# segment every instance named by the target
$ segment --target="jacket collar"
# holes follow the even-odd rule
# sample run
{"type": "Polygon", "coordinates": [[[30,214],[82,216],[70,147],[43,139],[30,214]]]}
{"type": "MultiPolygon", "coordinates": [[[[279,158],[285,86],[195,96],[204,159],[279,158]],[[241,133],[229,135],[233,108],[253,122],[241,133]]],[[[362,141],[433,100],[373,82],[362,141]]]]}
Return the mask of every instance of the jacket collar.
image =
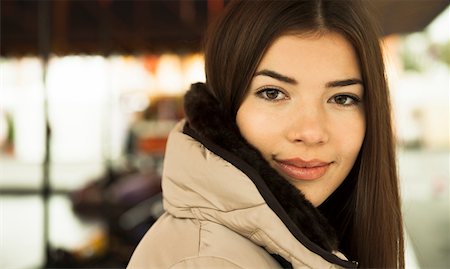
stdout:
{"type": "MultiPolygon", "coordinates": [[[[355,267],[353,263],[343,260],[332,253],[337,253],[337,240],[333,229],[319,212],[305,197],[301,192],[285,180],[273,169],[267,163],[256,149],[246,142],[239,132],[234,119],[230,119],[220,108],[220,104],[209,92],[205,85],[201,83],[192,85],[185,97],[185,110],[187,123],[184,125],[183,132],[200,143],[210,151],[234,166],[240,173],[244,173],[246,177],[246,182],[250,183],[250,189],[255,187],[263,202],[271,209],[269,214],[273,212],[287,229],[291,236],[301,243],[301,246],[318,255],[328,262],[348,268],[355,267]]],[[[261,203],[248,198],[244,193],[239,202],[257,205],[261,203]]],[[[252,239],[261,245],[264,245],[264,235],[256,236],[252,239]]],[[[288,258],[293,254],[280,254],[288,258]]],[[[213,192],[213,195],[221,192],[213,192]]]]}

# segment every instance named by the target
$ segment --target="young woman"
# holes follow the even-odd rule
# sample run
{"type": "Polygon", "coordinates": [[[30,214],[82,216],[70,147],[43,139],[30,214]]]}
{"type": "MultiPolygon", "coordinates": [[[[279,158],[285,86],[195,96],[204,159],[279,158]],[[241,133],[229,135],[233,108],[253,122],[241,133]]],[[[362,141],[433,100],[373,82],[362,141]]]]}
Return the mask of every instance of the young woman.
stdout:
{"type": "Polygon", "coordinates": [[[381,53],[374,25],[361,1],[232,1],[209,33],[205,51],[207,84],[195,83],[185,97],[186,121],[181,122],[170,135],[166,152],[162,185],[166,212],[150,229],[131,258],[128,268],[404,268],[402,225],[388,95],[381,53]]]}

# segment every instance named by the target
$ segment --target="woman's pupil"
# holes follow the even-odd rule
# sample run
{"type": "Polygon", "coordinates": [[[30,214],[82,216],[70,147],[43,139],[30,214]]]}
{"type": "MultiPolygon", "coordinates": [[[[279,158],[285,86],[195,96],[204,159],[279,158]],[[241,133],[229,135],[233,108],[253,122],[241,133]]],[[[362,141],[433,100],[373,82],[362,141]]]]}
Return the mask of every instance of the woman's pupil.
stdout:
{"type": "Polygon", "coordinates": [[[344,96],[339,96],[335,97],[335,100],[337,104],[345,104],[346,102],[346,97],[344,96]]]}
{"type": "Polygon", "coordinates": [[[268,98],[272,99],[276,99],[278,96],[278,91],[273,89],[272,90],[268,90],[267,93],[268,98]]]}

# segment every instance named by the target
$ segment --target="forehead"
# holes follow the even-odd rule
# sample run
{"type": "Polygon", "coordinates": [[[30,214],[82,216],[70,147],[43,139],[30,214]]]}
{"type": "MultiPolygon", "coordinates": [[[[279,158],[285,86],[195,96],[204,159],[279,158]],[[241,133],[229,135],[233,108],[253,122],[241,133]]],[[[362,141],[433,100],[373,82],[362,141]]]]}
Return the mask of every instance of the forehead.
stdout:
{"type": "Polygon", "coordinates": [[[330,76],[360,76],[359,62],[354,49],[350,42],[343,35],[333,32],[320,33],[322,34],[311,35],[291,34],[283,35],[275,39],[263,56],[261,61],[257,69],[276,69],[275,71],[280,72],[287,75],[294,76],[307,72],[314,72],[325,73],[330,76]]]}

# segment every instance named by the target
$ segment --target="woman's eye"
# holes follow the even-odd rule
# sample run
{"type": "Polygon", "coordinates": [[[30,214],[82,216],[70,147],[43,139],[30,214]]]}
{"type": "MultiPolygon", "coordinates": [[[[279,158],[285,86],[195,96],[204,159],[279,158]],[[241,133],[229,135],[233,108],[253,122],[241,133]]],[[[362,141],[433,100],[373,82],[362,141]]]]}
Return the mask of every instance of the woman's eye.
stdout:
{"type": "Polygon", "coordinates": [[[277,101],[282,100],[286,98],[286,95],[281,91],[277,89],[271,88],[267,88],[257,92],[257,95],[264,99],[268,100],[269,101],[277,101]]]}
{"type": "Polygon", "coordinates": [[[337,95],[332,97],[329,102],[334,103],[338,105],[344,106],[348,106],[357,105],[360,101],[360,99],[358,97],[350,95],[346,95],[342,94],[343,95],[337,95]]]}

